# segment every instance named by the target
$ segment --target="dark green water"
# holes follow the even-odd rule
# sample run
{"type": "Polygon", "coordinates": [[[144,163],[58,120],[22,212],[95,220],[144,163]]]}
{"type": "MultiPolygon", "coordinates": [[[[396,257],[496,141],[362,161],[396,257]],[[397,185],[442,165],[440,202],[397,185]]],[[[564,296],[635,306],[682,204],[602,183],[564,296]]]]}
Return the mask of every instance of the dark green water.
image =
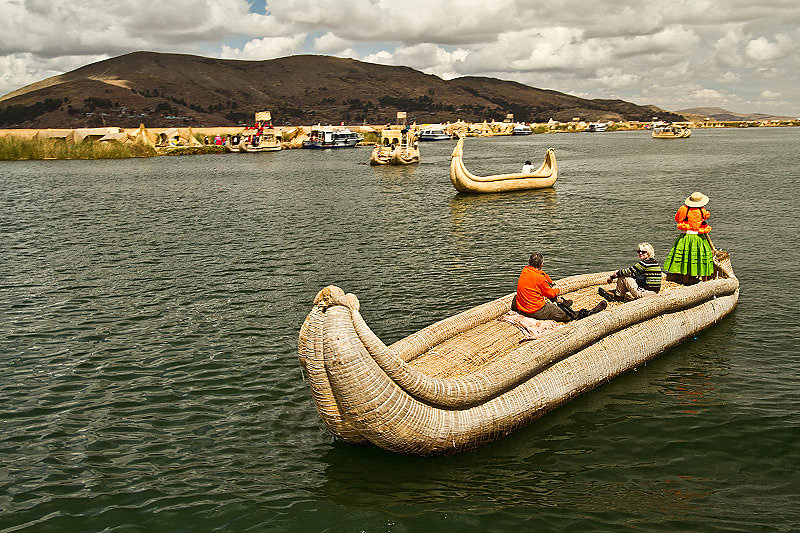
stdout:
{"type": "Polygon", "coordinates": [[[646,131],[466,140],[465,161],[475,174],[517,170],[526,158],[540,163],[548,146],[556,148],[560,174],[555,189],[489,196],[458,196],[447,179],[451,142],[422,143],[422,164],[409,168],[368,167],[368,149],[242,154],[117,161],[3,162],[0,174],[0,531],[447,531],[790,531],[800,529],[800,414],[800,368],[797,257],[800,130],[796,129],[698,130],[687,140],[653,140],[646,131]],[[685,197],[696,189],[710,195],[714,244],[729,251],[742,285],[739,308],[724,321],[641,368],[584,395],[520,432],[474,452],[441,458],[413,458],[335,442],[322,428],[295,358],[298,331],[317,291],[331,282],[360,297],[362,315],[387,344],[451,314],[511,292],[531,250],[542,250],[553,278],[632,265],[638,241],[652,241],[661,261],[677,233],[672,218],[685,197]]]}

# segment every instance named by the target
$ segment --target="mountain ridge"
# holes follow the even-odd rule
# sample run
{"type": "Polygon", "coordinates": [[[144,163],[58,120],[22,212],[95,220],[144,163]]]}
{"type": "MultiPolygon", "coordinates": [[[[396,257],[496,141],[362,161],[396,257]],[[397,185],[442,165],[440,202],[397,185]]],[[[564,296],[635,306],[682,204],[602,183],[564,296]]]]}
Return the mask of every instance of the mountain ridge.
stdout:
{"type": "Polygon", "coordinates": [[[738,113],[729,111],[720,107],[708,106],[703,106],[679,110],[675,112],[681,114],[689,119],[700,120],[705,120],[706,117],[712,120],[721,121],[746,121],[777,120],[791,120],[795,117],[770,115],[761,113],[738,113]]]}
{"type": "Polygon", "coordinates": [[[254,111],[271,110],[275,124],[358,123],[380,124],[395,121],[397,111],[407,111],[409,121],[428,122],[503,120],[507,113],[513,113],[515,120],[528,122],[569,121],[576,117],[585,120],[651,120],[654,115],[665,120],[682,120],[683,116],[649,105],[643,106],[616,99],[585,99],[552,90],[536,88],[517,82],[485,77],[469,76],[447,80],[403,66],[389,66],[323,55],[298,55],[262,61],[218,59],[192,55],[139,51],[103,60],[20,88],[0,98],[0,126],[33,128],[114,125],[129,128],[143,122],[150,126],[225,126],[252,122],[254,111]]]}

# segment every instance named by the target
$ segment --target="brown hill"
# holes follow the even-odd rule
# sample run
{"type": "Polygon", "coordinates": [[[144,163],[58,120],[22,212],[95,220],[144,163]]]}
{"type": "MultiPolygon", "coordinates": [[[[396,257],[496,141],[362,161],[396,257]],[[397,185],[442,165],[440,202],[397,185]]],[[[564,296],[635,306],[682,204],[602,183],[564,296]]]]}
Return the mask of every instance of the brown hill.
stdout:
{"type": "Polygon", "coordinates": [[[698,107],[681,110],[677,112],[691,119],[700,121],[705,120],[706,117],[712,120],[721,121],[751,121],[774,120],[792,120],[793,117],[771,115],[759,113],[753,113],[745,114],[733,112],[717,107],[698,107]]]}
{"type": "Polygon", "coordinates": [[[541,90],[518,83],[483,77],[463,77],[447,81],[406,67],[388,66],[328,56],[301,55],[263,61],[222,60],[189,55],[135,52],[95,63],[27,86],[0,98],[0,126],[33,128],[113,125],[133,128],[142,122],[151,127],[190,125],[197,126],[219,126],[251,123],[255,111],[270,110],[276,124],[346,123],[350,124],[395,122],[396,111],[406,111],[410,121],[425,122],[502,120],[510,111],[518,121],[544,122],[550,119],[569,121],[575,116],[585,120],[649,120],[655,115],[668,120],[681,120],[680,116],[649,106],[639,106],[619,100],[588,100],[550,90],[541,90]]]}

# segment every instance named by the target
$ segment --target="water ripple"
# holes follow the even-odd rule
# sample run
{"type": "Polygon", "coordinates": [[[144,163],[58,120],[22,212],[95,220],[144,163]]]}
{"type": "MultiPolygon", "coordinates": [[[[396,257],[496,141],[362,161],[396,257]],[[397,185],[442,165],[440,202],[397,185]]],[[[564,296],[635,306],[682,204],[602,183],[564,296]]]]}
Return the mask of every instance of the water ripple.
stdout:
{"type": "Polygon", "coordinates": [[[0,531],[41,530],[440,531],[536,529],[615,530],[792,530],[799,524],[793,475],[798,471],[798,311],[772,288],[789,295],[797,282],[778,274],[794,269],[793,256],[799,228],[794,211],[798,161],[794,130],[700,131],[683,145],[654,144],[639,132],[468,140],[467,163],[475,173],[511,170],[553,145],[559,156],[560,176],[556,189],[487,196],[456,195],[446,177],[451,143],[426,143],[419,167],[378,169],[364,165],[368,151],[296,151],[253,157],[205,156],[134,161],[0,163],[0,229],[5,251],[0,277],[0,414],[0,531]],[[680,200],[697,187],[711,195],[715,243],[731,251],[742,286],[739,309],[726,320],[640,368],[582,396],[529,427],[476,452],[435,459],[403,457],[335,442],[321,425],[296,360],[297,333],[317,291],[331,282],[357,295],[366,320],[387,344],[446,316],[513,291],[518,272],[532,250],[542,250],[553,277],[628,265],[634,244],[649,239],[662,259],[675,235],[671,219],[680,200]],[[754,174],[780,231],[743,226],[740,214],[750,210],[754,174]],[[639,187],[652,191],[641,210],[619,191],[639,187]]]}

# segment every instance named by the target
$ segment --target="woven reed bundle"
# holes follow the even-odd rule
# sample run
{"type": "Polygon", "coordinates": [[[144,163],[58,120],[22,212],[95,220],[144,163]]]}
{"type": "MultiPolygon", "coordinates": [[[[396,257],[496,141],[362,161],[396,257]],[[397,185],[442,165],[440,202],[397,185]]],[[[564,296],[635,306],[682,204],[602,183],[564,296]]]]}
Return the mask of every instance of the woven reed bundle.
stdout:
{"type": "MultiPolygon", "coordinates": [[[[613,312],[603,312],[544,335],[541,339],[513,348],[513,341],[501,340],[509,351],[501,358],[490,346],[491,342],[470,334],[482,331],[496,338],[498,330],[488,323],[508,309],[510,295],[444,320],[387,348],[371,331],[359,314],[357,298],[331,286],[320,292],[300,334],[300,359],[306,368],[317,408],[330,431],[349,443],[367,441],[393,451],[425,454],[450,452],[481,445],[528,422],[587,389],[626,370],[715,322],[734,308],[738,299],[738,282],[729,267],[720,266],[721,278],[618,306],[613,312]],[[420,361],[438,354],[444,359],[472,358],[473,372],[460,377],[439,377],[424,373],[405,362],[424,354],[420,361]],[[462,343],[457,337],[470,338],[462,343]]],[[[559,280],[566,292],[583,291],[587,299],[590,288],[604,283],[608,273],[598,273],[559,280]]],[[[429,371],[449,376],[448,362],[437,366],[427,362],[429,371]]]]}

